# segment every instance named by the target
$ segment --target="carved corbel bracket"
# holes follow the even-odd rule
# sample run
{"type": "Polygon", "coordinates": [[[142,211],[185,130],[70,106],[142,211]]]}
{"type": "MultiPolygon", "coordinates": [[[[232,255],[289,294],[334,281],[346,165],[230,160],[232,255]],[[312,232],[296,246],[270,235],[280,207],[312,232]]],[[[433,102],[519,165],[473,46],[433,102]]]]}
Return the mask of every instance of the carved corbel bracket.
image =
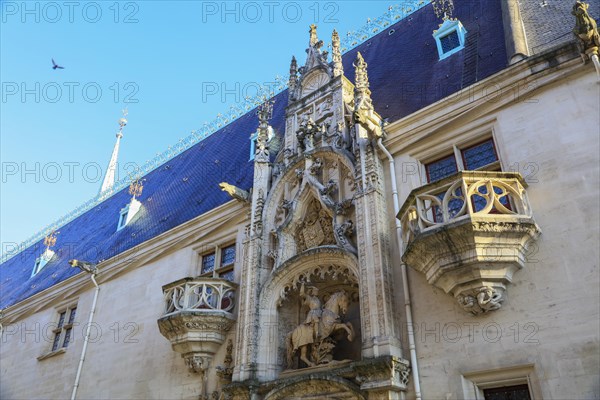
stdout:
{"type": "Polygon", "coordinates": [[[198,353],[189,353],[182,355],[185,361],[186,365],[190,371],[190,372],[197,373],[204,375],[206,371],[210,366],[210,361],[211,363],[212,358],[204,354],[198,353]]]}

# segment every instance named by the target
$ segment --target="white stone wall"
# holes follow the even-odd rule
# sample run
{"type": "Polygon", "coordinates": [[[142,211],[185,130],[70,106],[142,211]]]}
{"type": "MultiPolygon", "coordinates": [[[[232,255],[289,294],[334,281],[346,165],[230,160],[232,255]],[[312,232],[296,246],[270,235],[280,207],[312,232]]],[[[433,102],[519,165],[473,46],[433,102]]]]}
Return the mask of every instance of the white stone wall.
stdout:
{"type": "MultiPolygon", "coordinates": [[[[100,284],[97,308],[77,396],[78,399],[122,398],[133,399],[168,398],[197,399],[200,393],[199,375],[189,372],[183,359],[171,349],[170,342],[159,333],[157,321],[163,312],[162,286],[184,277],[197,275],[194,250],[188,247],[100,284]]],[[[33,315],[16,323],[18,330],[16,334],[6,334],[13,331],[13,326],[6,326],[0,350],[1,385],[0,399],[57,399],[70,397],[83,344],[84,330],[83,326],[87,323],[93,295],[92,285],[77,297],[77,321],[80,325],[75,328],[75,341],[69,345],[66,352],[41,361],[36,358],[50,350],[53,334],[49,331],[47,341],[40,335],[27,334],[23,341],[21,335],[24,326],[30,329],[38,324],[42,327],[55,321],[56,313],[53,304],[33,315]]],[[[213,366],[222,365],[226,347],[225,343],[215,357],[213,366]]],[[[215,369],[211,367],[209,391],[215,389],[215,369]]]]}
{"type": "MultiPolygon", "coordinates": [[[[466,314],[451,296],[429,285],[423,275],[409,268],[410,289],[412,294],[417,350],[424,399],[464,399],[462,374],[529,364],[534,364],[534,374],[540,383],[531,382],[545,399],[591,399],[600,397],[599,366],[599,301],[600,297],[598,232],[600,227],[599,154],[600,120],[599,85],[592,67],[584,70],[562,79],[558,83],[536,90],[527,101],[513,102],[484,116],[478,115],[478,120],[490,120],[504,171],[518,169],[529,184],[528,193],[535,219],[543,232],[535,247],[530,248],[526,267],[515,274],[513,284],[509,285],[507,299],[500,310],[479,316],[466,314]]],[[[425,137],[417,144],[395,154],[397,177],[402,203],[411,190],[420,185],[418,175],[401,173],[411,169],[416,160],[411,155],[417,146],[434,146],[444,141],[448,146],[470,132],[463,129],[473,121],[464,120],[450,125],[437,134],[425,137]]],[[[404,304],[397,297],[397,311],[404,322],[404,304]]],[[[406,335],[402,344],[407,346],[406,335]]]]}

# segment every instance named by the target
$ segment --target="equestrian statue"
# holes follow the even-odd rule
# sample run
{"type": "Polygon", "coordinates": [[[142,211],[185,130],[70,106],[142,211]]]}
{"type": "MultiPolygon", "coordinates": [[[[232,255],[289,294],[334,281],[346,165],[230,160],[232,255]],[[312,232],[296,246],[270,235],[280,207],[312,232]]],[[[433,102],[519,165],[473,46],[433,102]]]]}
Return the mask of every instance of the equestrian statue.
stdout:
{"type": "Polygon", "coordinates": [[[330,337],[336,332],[342,330],[347,331],[347,340],[352,341],[355,335],[352,324],[341,322],[340,316],[347,312],[349,301],[348,294],[343,290],[334,292],[323,307],[318,294],[318,288],[310,286],[306,290],[303,282],[300,289],[300,296],[305,306],[309,309],[305,321],[288,334],[286,338],[288,368],[292,369],[293,358],[297,351],[300,350],[300,359],[310,367],[329,363],[333,361],[332,353],[337,343],[330,337]]]}

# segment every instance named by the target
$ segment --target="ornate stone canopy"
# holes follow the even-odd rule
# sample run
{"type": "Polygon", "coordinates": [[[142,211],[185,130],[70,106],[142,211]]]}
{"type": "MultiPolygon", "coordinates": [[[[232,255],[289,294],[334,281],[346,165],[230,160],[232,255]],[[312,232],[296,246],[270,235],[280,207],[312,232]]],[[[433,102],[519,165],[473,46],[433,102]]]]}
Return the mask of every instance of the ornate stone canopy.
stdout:
{"type": "Polygon", "coordinates": [[[358,284],[356,257],[347,251],[336,246],[327,246],[311,249],[288,260],[275,271],[270,280],[266,283],[261,295],[261,305],[265,307],[280,306],[290,292],[299,290],[302,282],[311,282],[316,279],[327,279],[330,283],[339,282],[351,287],[358,284]]]}

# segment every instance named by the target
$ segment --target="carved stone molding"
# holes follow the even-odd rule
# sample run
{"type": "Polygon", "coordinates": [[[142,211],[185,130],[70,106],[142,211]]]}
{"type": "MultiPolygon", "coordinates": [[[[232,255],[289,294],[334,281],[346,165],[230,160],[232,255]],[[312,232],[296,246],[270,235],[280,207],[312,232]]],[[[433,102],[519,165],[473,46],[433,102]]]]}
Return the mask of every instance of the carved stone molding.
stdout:
{"type": "Polygon", "coordinates": [[[382,356],[375,358],[352,362],[342,362],[299,370],[287,371],[281,374],[279,378],[273,381],[261,383],[255,381],[235,382],[224,387],[224,391],[236,399],[249,399],[253,394],[266,400],[288,400],[292,399],[313,400],[321,400],[326,398],[355,400],[376,399],[397,399],[401,392],[406,392],[410,373],[409,362],[401,358],[390,356],[382,356]]]}
{"type": "Polygon", "coordinates": [[[334,280],[351,286],[359,284],[356,272],[356,260],[355,255],[337,246],[323,246],[308,250],[291,258],[280,265],[273,275],[270,282],[265,285],[262,301],[264,307],[270,307],[270,304],[280,306],[287,298],[289,293],[298,290],[303,282],[309,283],[316,279],[325,279],[334,280]]]}
{"type": "Polygon", "coordinates": [[[355,370],[357,373],[356,381],[360,383],[361,390],[369,391],[369,393],[383,391],[389,393],[390,390],[395,391],[403,391],[407,390],[411,369],[408,361],[397,357],[388,356],[372,360],[366,360],[355,366],[355,370]]]}
{"type": "Polygon", "coordinates": [[[222,382],[231,382],[233,373],[233,365],[232,367],[233,359],[233,342],[229,338],[226,350],[226,355],[224,361],[224,365],[217,367],[217,375],[222,382]]]}
{"type": "Polygon", "coordinates": [[[365,400],[365,396],[360,391],[358,387],[350,381],[339,377],[331,376],[327,377],[323,376],[311,378],[301,377],[296,377],[285,379],[265,395],[265,400],[320,400],[329,398],[333,399],[348,400],[365,400]]]}

